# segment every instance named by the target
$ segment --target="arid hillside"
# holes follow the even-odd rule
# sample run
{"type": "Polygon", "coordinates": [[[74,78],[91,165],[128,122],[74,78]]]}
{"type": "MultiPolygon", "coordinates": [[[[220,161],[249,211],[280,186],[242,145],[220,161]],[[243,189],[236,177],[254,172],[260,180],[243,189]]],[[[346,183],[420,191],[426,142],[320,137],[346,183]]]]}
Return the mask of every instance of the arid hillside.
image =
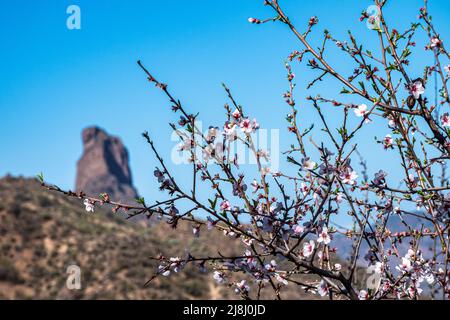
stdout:
{"type": "MultiPolygon", "coordinates": [[[[157,262],[148,258],[161,252],[168,256],[184,256],[188,250],[194,255],[204,256],[221,254],[242,253],[244,249],[238,240],[228,239],[215,231],[203,232],[199,238],[193,237],[190,225],[180,224],[175,231],[164,222],[155,223],[149,228],[140,223],[131,223],[98,208],[94,214],[85,211],[81,200],[67,198],[61,195],[42,188],[38,182],[32,179],[5,177],[0,180],[0,299],[194,299],[241,298],[230,289],[216,284],[210,273],[202,274],[197,268],[187,267],[179,273],[166,277],[159,277],[144,288],[144,283],[153,275],[157,267],[157,262]],[[81,290],[66,289],[67,269],[69,265],[78,265],[81,270],[81,290]]],[[[290,286],[280,294],[284,298],[298,299],[306,297],[305,293],[295,285],[290,286]]],[[[272,298],[271,289],[262,291],[261,298],[272,298]]]]}

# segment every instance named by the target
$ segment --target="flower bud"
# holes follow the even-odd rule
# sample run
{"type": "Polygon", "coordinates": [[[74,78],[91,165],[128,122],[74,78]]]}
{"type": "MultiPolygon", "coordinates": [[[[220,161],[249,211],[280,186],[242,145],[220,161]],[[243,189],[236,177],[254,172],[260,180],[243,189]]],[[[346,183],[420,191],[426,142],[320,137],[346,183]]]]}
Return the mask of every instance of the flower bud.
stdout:
{"type": "Polygon", "coordinates": [[[411,94],[409,97],[408,95],[407,102],[407,106],[410,108],[408,109],[412,109],[415,105],[416,101],[414,97],[411,94]]]}
{"type": "Polygon", "coordinates": [[[262,22],[258,19],[254,18],[250,17],[252,18],[248,18],[248,22],[258,24],[262,22]]]}

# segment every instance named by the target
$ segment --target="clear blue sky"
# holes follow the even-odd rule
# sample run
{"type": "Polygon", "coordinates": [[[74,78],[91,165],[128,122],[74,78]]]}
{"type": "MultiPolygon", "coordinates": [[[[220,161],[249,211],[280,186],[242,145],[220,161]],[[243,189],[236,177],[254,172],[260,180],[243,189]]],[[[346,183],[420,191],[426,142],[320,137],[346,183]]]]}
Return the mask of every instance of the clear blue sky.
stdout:
{"type": "MultiPolygon", "coordinates": [[[[171,90],[189,110],[200,110],[202,121],[221,125],[223,105],[227,100],[220,83],[225,82],[233,91],[238,101],[266,128],[280,128],[281,138],[287,147],[291,137],[285,130],[284,117],[288,110],[281,96],[287,87],[283,62],[290,52],[301,47],[281,23],[253,26],[246,21],[248,17],[266,18],[272,16],[270,8],[265,7],[262,0],[166,1],[73,0],[9,1],[3,0],[0,12],[0,71],[0,113],[2,121],[0,128],[0,176],[7,174],[33,176],[42,170],[47,180],[66,188],[73,187],[77,160],[81,153],[80,132],[84,127],[95,124],[122,138],[130,153],[134,181],[141,194],[149,200],[159,195],[152,174],[156,161],[140,135],[146,129],[155,140],[163,155],[168,158],[174,143],[170,141],[170,130],[166,122],[175,120],[165,97],[147,82],[135,61],[140,58],[161,81],[168,83],[171,90]],[[82,30],[66,29],[66,7],[75,3],[81,7],[82,30]]],[[[329,29],[335,37],[344,39],[349,28],[372,48],[376,48],[377,36],[358,20],[360,13],[372,2],[363,0],[327,1],[286,1],[280,1],[293,22],[301,29],[312,15],[317,15],[320,21],[315,33],[320,36],[323,29],[329,29]]],[[[305,127],[318,120],[312,108],[301,99],[308,94],[320,92],[325,96],[333,97],[342,87],[331,81],[309,93],[303,90],[313,74],[299,65],[294,65],[299,91],[297,99],[301,109],[301,124],[305,127]]],[[[360,150],[366,157],[372,171],[391,166],[391,156],[373,146],[373,135],[385,136],[388,127],[375,125],[363,131],[360,150]]],[[[388,20],[399,30],[404,30],[417,16],[422,1],[390,0],[386,8],[388,20]]],[[[445,0],[430,0],[430,9],[443,39],[450,39],[449,28],[450,2],[445,0]]],[[[347,71],[352,69],[350,61],[341,54],[333,54],[329,60],[340,70],[347,71]]],[[[424,61],[431,61],[421,46],[417,55],[420,63],[411,65],[410,70],[420,75],[424,61]]],[[[180,166],[173,169],[184,178],[188,167],[180,166]]],[[[320,140],[321,134],[317,125],[313,138],[320,140]]]]}

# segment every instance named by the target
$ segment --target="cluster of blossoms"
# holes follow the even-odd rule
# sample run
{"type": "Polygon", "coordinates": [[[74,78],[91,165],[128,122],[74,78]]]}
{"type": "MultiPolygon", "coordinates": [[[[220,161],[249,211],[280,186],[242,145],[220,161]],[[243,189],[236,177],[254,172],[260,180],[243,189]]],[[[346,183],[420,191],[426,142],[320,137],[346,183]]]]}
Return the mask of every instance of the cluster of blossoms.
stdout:
{"type": "Polygon", "coordinates": [[[421,285],[424,281],[430,285],[434,284],[435,279],[430,263],[422,257],[422,254],[420,250],[416,251],[409,249],[407,253],[401,260],[401,264],[395,268],[404,275],[405,275],[406,281],[404,281],[401,287],[397,288],[397,294],[400,299],[404,295],[412,299],[419,295],[423,292],[421,285]]]}
{"type": "Polygon", "coordinates": [[[228,121],[224,124],[224,131],[226,138],[232,141],[237,138],[237,128],[240,128],[243,133],[247,134],[251,134],[259,128],[259,125],[256,119],[251,120],[247,118],[243,118],[240,111],[237,108],[232,114],[232,120],[228,121]]]}
{"type": "Polygon", "coordinates": [[[158,267],[158,273],[164,276],[169,276],[171,272],[172,271],[176,273],[177,273],[182,270],[185,264],[185,263],[181,258],[177,257],[170,257],[168,262],[160,265],[158,267]]]}
{"type": "Polygon", "coordinates": [[[154,171],[154,175],[157,179],[157,180],[160,184],[160,190],[172,190],[174,186],[173,183],[173,181],[158,168],[157,167],[154,171]]]}
{"type": "MultiPolygon", "coordinates": [[[[249,275],[256,283],[263,282],[267,283],[273,275],[281,283],[287,285],[287,281],[276,270],[277,263],[273,260],[269,263],[265,265],[261,265],[253,255],[251,251],[247,250],[244,254],[244,258],[233,259],[227,260],[222,264],[221,268],[228,271],[214,271],[213,277],[219,285],[227,283],[229,278],[226,274],[226,272],[235,272],[239,271],[249,275]]],[[[247,284],[246,280],[244,280],[235,283],[236,289],[240,289],[235,292],[242,294],[249,292],[250,288],[247,284]]]]}

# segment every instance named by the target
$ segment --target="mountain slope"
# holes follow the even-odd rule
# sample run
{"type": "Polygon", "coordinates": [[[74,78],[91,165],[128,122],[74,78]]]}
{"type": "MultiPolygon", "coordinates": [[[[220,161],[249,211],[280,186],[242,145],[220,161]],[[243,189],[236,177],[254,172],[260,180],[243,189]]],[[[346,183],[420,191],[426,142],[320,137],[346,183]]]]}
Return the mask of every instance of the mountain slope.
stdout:
{"type": "MultiPolygon", "coordinates": [[[[168,256],[184,256],[187,249],[195,256],[217,255],[219,250],[224,255],[234,254],[241,255],[244,249],[240,241],[226,238],[215,231],[203,232],[200,238],[193,238],[191,225],[181,224],[174,230],[164,222],[157,223],[149,228],[140,223],[130,223],[101,208],[97,208],[94,214],[85,212],[82,200],[68,198],[60,194],[48,191],[40,186],[38,182],[32,179],[5,177],[0,180],[0,299],[194,299],[239,298],[233,291],[223,286],[217,286],[210,273],[203,274],[193,267],[187,267],[179,273],[166,277],[158,277],[147,287],[142,286],[153,274],[157,267],[157,262],[148,258],[161,252],[168,256]],[[67,275],[66,270],[69,265],[78,265],[81,270],[81,290],[68,290],[66,286],[67,275]]],[[[297,286],[291,285],[281,293],[283,298],[298,299],[315,297],[307,296],[297,286]]],[[[263,291],[261,298],[274,298],[269,290],[263,291]]]]}
{"type": "Polygon", "coordinates": [[[164,249],[164,253],[181,254],[177,249],[183,242],[194,251],[205,251],[205,244],[199,239],[192,239],[187,228],[174,230],[162,223],[153,228],[147,228],[141,225],[129,223],[108,213],[97,210],[95,214],[87,214],[81,201],[64,197],[41,188],[37,182],[27,179],[8,177],[0,180],[0,298],[93,299],[97,298],[136,299],[166,299],[210,298],[212,280],[210,276],[202,275],[188,268],[181,273],[167,278],[158,278],[147,287],[142,286],[156,269],[157,265],[147,257],[157,255],[160,249],[164,249]],[[81,269],[81,290],[67,290],[66,285],[67,276],[66,270],[69,265],[78,265],[81,269]]]}

